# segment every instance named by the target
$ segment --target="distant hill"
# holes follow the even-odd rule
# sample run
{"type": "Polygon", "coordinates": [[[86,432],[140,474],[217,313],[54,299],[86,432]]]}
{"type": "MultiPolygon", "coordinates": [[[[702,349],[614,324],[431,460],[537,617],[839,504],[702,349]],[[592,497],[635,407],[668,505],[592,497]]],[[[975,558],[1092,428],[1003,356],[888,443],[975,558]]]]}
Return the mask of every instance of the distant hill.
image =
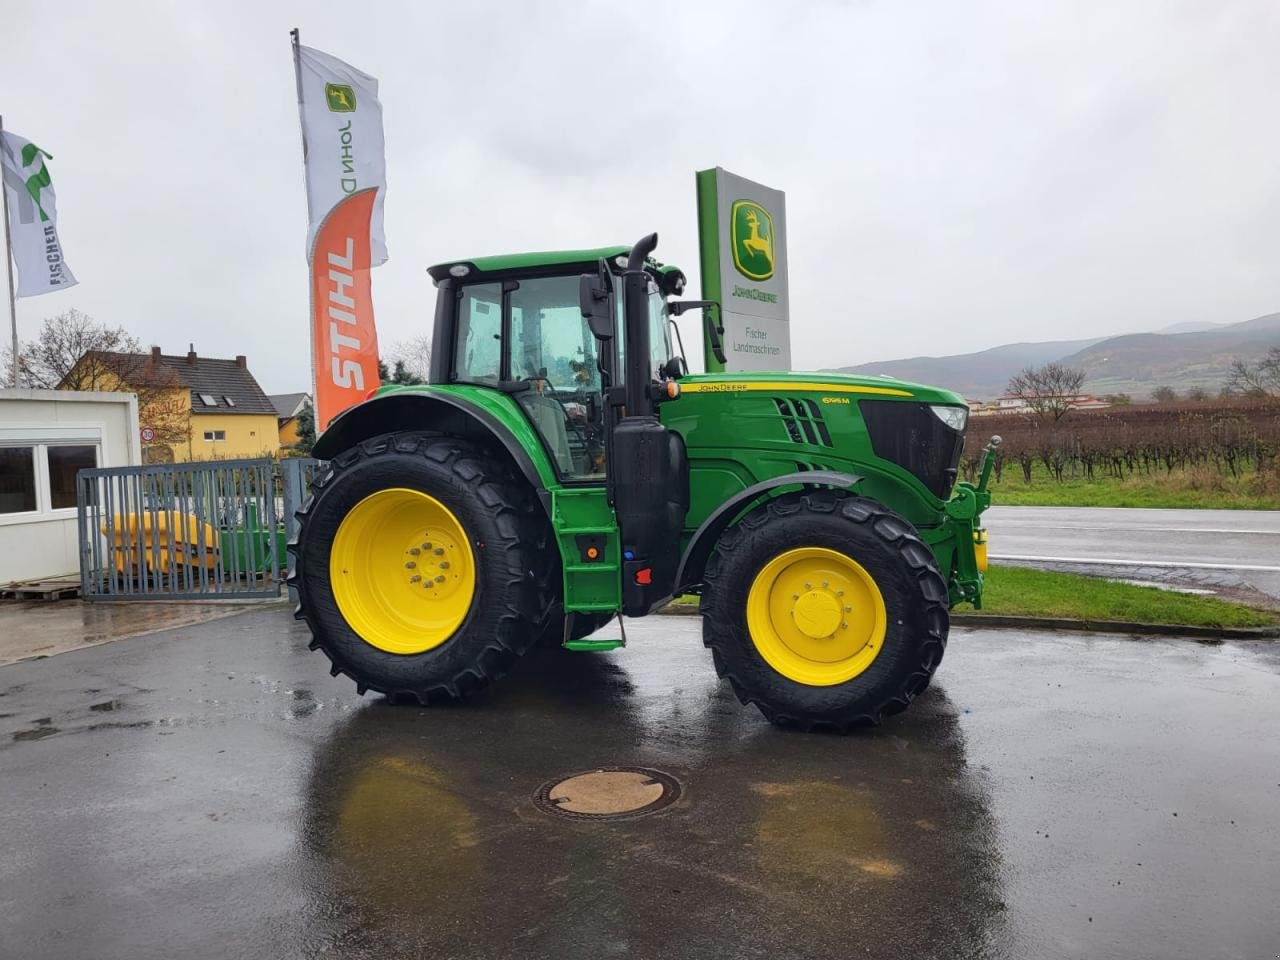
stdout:
{"type": "Polygon", "coordinates": [[[1162,384],[1181,390],[1196,386],[1215,391],[1225,383],[1233,361],[1239,358],[1251,360],[1261,356],[1273,345],[1280,345],[1280,312],[1240,323],[1216,326],[1208,330],[1170,334],[1138,334],[1113,337],[1086,347],[1062,358],[1062,363],[1084,369],[1087,375],[1085,390],[1097,394],[1120,392],[1146,396],[1162,384]]]}
{"type": "Polygon", "coordinates": [[[1010,378],[1024,367],[1057,361],[1086,370],[1085,391],[1096,394],[1125,392],[1137,397],[1145,397],[1162,384],[1182,391],[1196,385],[1215,392],[1225,383],[1233,359],[1255,359],[1280,342],[1280,312],[1240,323],[1229,324],[1179,323],[1159,333],[1134,334],[1088,340],[1009,344],[974,353],[942,357],[918,357],[837,368],[838,372],[868,375],[883,375],[945,387],[972,399],[990,400],[1004,392],[1010,378]]]}
{"type": "Polygon", "coordinates": [[[909,381],[945,387],[973,399],[990,399],[1002,393],[1010,377],[1025,366],[1038,366],[1097,344],[1100,340],[1071,340],[1049,342],[1008,344],[969,354],[940,357],[916,357],[907,359],[866,363],[855,366],[838,368],[837,372],[876,376],[885,375],[909,381]]]}

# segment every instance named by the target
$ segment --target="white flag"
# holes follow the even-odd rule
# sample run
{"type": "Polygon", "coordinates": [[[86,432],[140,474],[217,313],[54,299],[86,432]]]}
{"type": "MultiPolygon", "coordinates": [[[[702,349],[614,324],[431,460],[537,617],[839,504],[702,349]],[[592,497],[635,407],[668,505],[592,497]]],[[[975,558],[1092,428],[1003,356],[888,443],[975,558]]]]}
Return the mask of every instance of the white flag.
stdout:
{"type": "Polygon", "coordinates": [[[29,297],[67,288],[78,283],[65,261],[56,228],[56,204],[50,174],[45,162],[51,156],[29,141],[12,133],[4,132],[0,137],[0,168],[7,197],[13,252],[19,275],[17,297],[29,297]]]}
{"type": "Polygon", "coordinates": [[[386,187],[382,116],[377,79],[330,55],[305,46],[298,46],[302,93],[302,118],[310,221],[307,251],[310,258],[317,230],[326,217],[343,199],[361,190],[376,188],[370,227],[371,266],[376,266],[388,260],[383,225],[383,200],[386,187]]]}

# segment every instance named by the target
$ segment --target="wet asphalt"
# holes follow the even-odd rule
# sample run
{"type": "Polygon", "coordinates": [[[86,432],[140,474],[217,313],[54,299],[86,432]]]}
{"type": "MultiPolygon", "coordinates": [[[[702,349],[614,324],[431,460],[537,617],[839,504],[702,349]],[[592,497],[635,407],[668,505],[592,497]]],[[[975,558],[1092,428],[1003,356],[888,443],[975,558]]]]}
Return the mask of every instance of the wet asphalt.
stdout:
{"type": "Polygon", "coordinates": [[[628,649],[609,654],[535,653],[496,687],[461,706],[420,710],[357,697],[349,680],[329,678],[323,656],[306,651],[304,630],[279,607],[0,668],[0,958],[534,957],[574,958],[1079,957],[1273,957],[1280,952],[1280,646],[957,630],[933,685],[909,711],[875,731],[843,738],[776,731],[719,685],[692,618],[656,617],[631,625],[628,649]],[[676,776],[685,791],[678,803],[646,819],[598,824],[557,819],[534,808],[530,797],[545,780],[603,765],[649,765],[676,776]]]}
{"type": "Polygon", "coordinates": [[[1114,508],[1001,506],[996,492],[996,504],[983,516],[989,531],[992,560],[1095,575],[1163,582],[1193,583],[1206,588],[1244,588],[1272,601],[1280,599],[1280,557],[1276,548],[1280,540],[1280,510],[1114,508]]]}

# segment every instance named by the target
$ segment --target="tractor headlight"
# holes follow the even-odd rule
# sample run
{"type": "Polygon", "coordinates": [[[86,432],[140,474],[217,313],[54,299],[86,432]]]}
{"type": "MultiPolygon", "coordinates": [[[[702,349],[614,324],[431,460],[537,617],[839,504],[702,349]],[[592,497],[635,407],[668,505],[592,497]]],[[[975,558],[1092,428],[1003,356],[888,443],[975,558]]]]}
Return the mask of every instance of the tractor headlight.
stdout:
{"type": "Polygon", "coordinates": [[[947,426],[958,433],[963,433],[967,422],[968,409],[964,407],[944,405],[930,405],[929,409],[947,426]]]}

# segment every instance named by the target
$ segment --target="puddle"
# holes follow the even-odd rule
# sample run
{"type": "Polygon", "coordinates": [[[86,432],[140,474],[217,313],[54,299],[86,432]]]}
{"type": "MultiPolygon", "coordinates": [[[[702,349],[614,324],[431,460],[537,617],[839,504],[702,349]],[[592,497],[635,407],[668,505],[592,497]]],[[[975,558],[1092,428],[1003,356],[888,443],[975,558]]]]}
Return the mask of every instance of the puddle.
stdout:
{"type": "Polygon", "coordinates": [[[49,725],[45,726],[40,726],[30,729],[18,731],[12,734],[12,741],[30,741],[39,740],[44,738],[61,732],[59,728],[49,725]]]}

